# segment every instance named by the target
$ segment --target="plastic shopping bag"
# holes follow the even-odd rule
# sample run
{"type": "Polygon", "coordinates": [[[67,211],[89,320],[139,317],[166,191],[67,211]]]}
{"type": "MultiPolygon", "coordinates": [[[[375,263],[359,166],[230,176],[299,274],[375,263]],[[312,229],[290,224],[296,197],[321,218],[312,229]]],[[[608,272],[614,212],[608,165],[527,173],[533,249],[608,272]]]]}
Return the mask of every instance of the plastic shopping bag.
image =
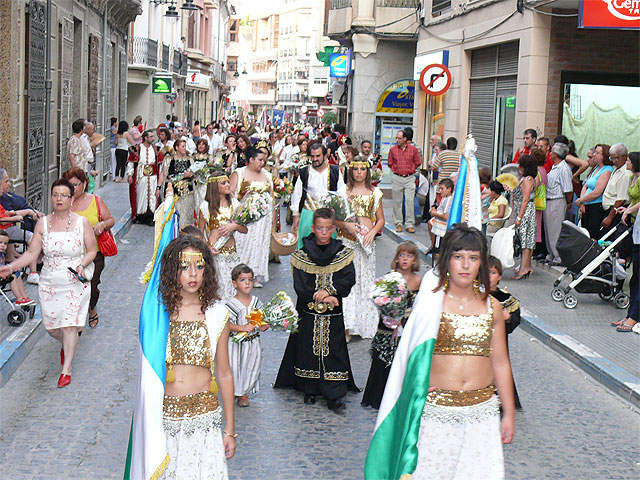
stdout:
{"type": "Polygon", "coordinates": [[[514,246],[515,224],[508,227],[502,228],[496,232],[491,243],[491,255],[495,256],[501,261],[503,268],[510,268],[515,265],[514,256],[514,246]]]}

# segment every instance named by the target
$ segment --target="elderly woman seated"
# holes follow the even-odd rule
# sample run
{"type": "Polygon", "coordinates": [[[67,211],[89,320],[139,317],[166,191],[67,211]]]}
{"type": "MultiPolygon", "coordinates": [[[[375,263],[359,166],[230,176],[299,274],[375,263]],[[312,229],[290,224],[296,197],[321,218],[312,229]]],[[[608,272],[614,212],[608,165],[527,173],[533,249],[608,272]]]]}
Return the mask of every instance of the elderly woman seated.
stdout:
{"type": "Polygon", "coordinates": [[[508,200],[502,195],[505,191],[504,186],[496,180],[494,180],[489,183],[489,193],[490,203],[488,213],[489,211],[489,222],[487,228],[487,233],[494,233],[504,226],[505,220],[510,216],[510,209],[508,200]]]}
{"type": "MultiPolygon", "coordinates": [[[[9,236],[10,240],[19,242],[23,241],[30,242],[32,234],[33,227],[37,221],[43,214],[30,207],[25,198],[9,191],[11,184],[7,171],[4,169],[0,168],[0,230],[4,230],[9,236]],[[20,226],[12,222],[22,222],[20,226]]],[[[26,282],[36,284],[39,282],[39,276],[36,269],[37,260],[31,266],[29,264],[30,272],[26,282]]],[[[10,259],[17,258],[17,254],[14,247],[10,244],[7,252],[10,259]]]]}

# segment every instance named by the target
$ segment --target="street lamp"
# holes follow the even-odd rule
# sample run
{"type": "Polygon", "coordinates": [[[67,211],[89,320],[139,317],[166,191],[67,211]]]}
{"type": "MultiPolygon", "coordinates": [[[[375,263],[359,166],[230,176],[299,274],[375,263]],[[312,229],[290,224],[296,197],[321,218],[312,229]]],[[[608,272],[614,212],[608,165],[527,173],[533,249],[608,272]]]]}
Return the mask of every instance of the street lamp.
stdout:
{"type": "Polygon", "coordinates": [[[176,0],[151,0],[156,6],[161,5],[168,5],[167,10],[165,14],[165,18],[172,24],[176,22],[179,17],[176,7],[176,0]]]}

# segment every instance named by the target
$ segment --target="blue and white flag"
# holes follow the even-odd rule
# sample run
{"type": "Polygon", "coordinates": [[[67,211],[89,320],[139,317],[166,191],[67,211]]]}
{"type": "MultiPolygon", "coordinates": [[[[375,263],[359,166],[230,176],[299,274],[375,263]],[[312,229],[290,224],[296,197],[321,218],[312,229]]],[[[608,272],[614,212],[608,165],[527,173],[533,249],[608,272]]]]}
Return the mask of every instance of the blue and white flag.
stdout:
{"type": "Polygon", "coordinates": [[[169,324],[169,315],[159,297],[159,284],[162,256],[165,248],[177,235],[178,223],[173,201],[170,206],[158,220],[162,222],[162,231],[154,253],[154,263],[142,303],[139,320],[139,365],[138,382],[124,475],[124,480],[141,480],[158,479],[162,474],[170,461],[166,443],[166,438],[162,423],[164,390],[166,370],[166,352],[169,324]]]}
{"type": "Polygon", "coordinates": [[[475,154],[476,148],[475,140],[470,134],[464,146],[464,153],[461,157],[460,166],[453,197],[447,228],[450,229],[454,224],[462,222],[481,231],[482,227],[482,204],[480,190],[480,184],[477,161],[475,154]]]}

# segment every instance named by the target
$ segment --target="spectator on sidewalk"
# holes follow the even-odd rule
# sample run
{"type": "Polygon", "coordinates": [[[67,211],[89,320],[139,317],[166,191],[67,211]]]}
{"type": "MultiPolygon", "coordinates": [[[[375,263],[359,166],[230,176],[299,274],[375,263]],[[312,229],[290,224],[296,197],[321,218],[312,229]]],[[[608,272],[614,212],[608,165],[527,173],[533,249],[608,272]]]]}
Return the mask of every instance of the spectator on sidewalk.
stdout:
{"type": "MultiPolygon", "coordinates": [[[[639,314],[640,292],[639,286],[640,280],[640,222],[637,221],[637,214],[640,208],[640,203],[636,203],[626,208],[620,207],[619,212],[622,216],[622,220],[626,225],[630,225],[632,216],[636,214],[636,220],[633,225],[632,240],[633,240],[632,259],[632,276],[629,283],[630,295],[630,302],[626,318],[612,323],[618,332],[631,332],[634,327],[639,321],[639,314]]],[[[639,152],[634,152],[636,159],[640,156],[639,152]]]]}
{"type": "Polygon", "coordinates": [[[536,143],[537,137],[537,133],[535,129],[526,129],[523,134],[523,138],[524,144],[516,153],[512,163],[518,163],[519,158],[524,155],[529,155],[531,152],[531,147],[536,143]]]}
{"type": "Polygon", "coordinates": [[[534,250],[534,255],[537,260],[545,259],[548,253],[545,242],[545,235],[543,221],[543,213],[546,207],[546,195],[547,173],[544,167],[546,157],[544,151],[536,146],[531,147],[531,156],[535,159],[538,166],[538,174],[536,177],[535,207],[536,205],[536,247],[534,250]]]}
{"type": "Polygon", "coordinates": [[[503,185],[496,180],[492,180],[489,184],[489,195],[490,203],[488,212],[489,216],[489,222],[487,228],[487,232],[494,233],[504,226],[507,215],[507,210],[509,203],[507,199],[503,196],[505,189],[503,185]]]}
{"type": "Polygon", "coordinates": [[[605,210],[603,209],[602,202],[603,193],[607,185],[613,170],[612,163],[609,157],[609,152],[610,146],[605,144],[598,144],[591,160],[591,170],[584,183],[580,196],[575,202],[579,207],[582,220],[582,226],[588,230],[591,238],[598,240],[601,237],[600,230],[602,222],[606,216],[605,210]]]}
{"type": "MultiPolygon", "coordinates": [[[[17,273],[17,274],[7,278],[5,282],[10,281],[10,287],[11,291],[15,297],[15,304],[19,307],[31,305],[35,305],[35,302],[27,296],[20,272],[17,273]]],[[[6,253],[9,246],[9,236],[6,231],[0,230],[0,266],[6,265],[6,253]]]]}
{"type": "Polygon", "coordinates": [[[23,215],[22,229],[33,232],[37,220],[45,215],[43,213],[35,209],[27,202],[26,198],[11,192],[11,182],[8,173],[4,168],[0,168],[0,204],[5,210],[18,212],[24,210],[35,212],[36,216],[30,215],[23,215]]]}
{"type": "Polygon", "coordinates": [[[414,215],[409,212],[410,206],[414,205],[414,200],[416,185],[416,172],[422,163],[417,148],[413,145],[408,143],[412,140],[412,129],[399,130],[396,136],[397,144],[391,148],[389,152],[388,163],[389,167],[393,173],[392,180],[393,218],[397,232],[401,232],[403,228],[403,223],[406,223],[406,231],[409,233],[415,233],[414,225],[415,221],[414,215]],[[403,222],[402,210],[403,200],[407,206],[406,222],[403,222]]]}
{"type": "Polygon", "coordinates": [[[560,232],[562,223],[565,218],[566,211],[571,205],[573,197],[573,190],[571,170],[565,159],[569,151],[568,146],[562,143],[555,143],[551,151],[550,157],[553,163],[553,166],[548,175],[548,180],[546,194],[546,208],[543,215],[546,235],[546,244],[548,252],[547,261],[553,265],[560,265],[561,261],[556,245],[560,232]]]}
{"type": "MultiPolygon", "coordinates": [[[[629,205],[633,206],[640,201],[640,152],[631,152],[628,156],[627,165],[627,169],[632,172],[632,176],[629,185],[628,196],[629,194],[629,205]]],[[[631,215],[634,219],[638,216],[635,213],[631,215]]],[[[2,202],[2,197],[0,197],[0,202],[2,202]]]]}
{"type": "MultiPolygon", "coordinates": [[[[448,137],[446,144],[446,149],[437,154],[436,160],[431,165],[431,169],[439,172],[437,177],[439,180],[448,179],[458,171],[460,164],[460,153],[456,151],[458,144],[456,137],[448,137]]],[[[436,145],[437,149],[442,149],[442,144],[436,145]]]]}
{"type": "Polygon", "coordinates": [[[440,242],[438,241],[447,233],[447,225],[452,203],[452,195],[454,188],[453,180],[447,179],[443,179],[438,183],[441,200],[437,208],[433,206],[430,211],[431,219],[428,223],[428,227],[431,243],[431,247],[429,251],[425,252],[425,255],[436,252],[440,242]]]}
{"type": "Polygon", "coordinates": [[[110,145],[111,161],[110,170],[113,180],[115,180],[116,160],[115,152],[117,145],[117,138],[116,138],[118,131],[118,121],[116,117],[111,117],[110,122],[110,145]]]}
{"type": "Polygon", "coordinates": [[[614,170],[611,175],[602,196],[602,206],[606,215],[601,224],[602,228],[601,233],[603,235],[619,223],[621,216],[615,209],[629,204],[629,186],[633,173],[626,166],[628,151],[627,147],[621,143],[616,143],[609,150],[610,158],[613,164],[614,170]]]}
{"type": "Polygon", "coordinates": [[[69,138],[67,146],[67,152],[69,161],[72,167],[77,167],[86,171],[88,163],[87,154],[86,150],[81,138],[84,132],[85,120],[81,118],[72,123],[72,136],[69,138]]]}
{"type": "Polygon", "coordinates": [[[551,144],[550,143],[549,138],[545,137],[541,137],[536,140],[536,145],[538,149],[542,150],[545,155],[544,170],[545,168],[546,173],[550,173],[549,172],[553,166],[553,163],[550,157],[551,144]]]}

